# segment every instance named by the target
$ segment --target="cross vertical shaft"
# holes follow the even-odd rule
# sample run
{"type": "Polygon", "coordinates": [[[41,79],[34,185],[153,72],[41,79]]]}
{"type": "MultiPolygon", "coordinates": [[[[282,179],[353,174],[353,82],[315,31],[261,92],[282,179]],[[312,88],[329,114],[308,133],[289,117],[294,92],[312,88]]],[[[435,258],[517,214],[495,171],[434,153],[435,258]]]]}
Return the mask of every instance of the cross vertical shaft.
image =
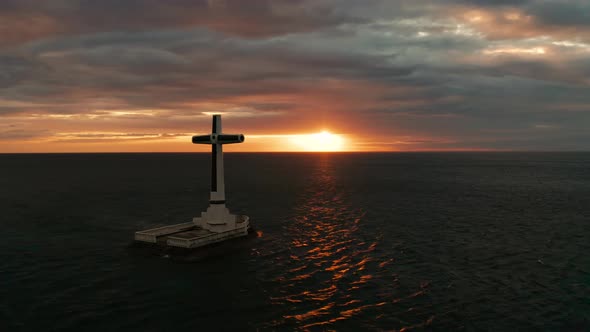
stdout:
{"type": "Polygon", "coordinates": [[[211,159],[212,163],[211,168],[211,181],[210,204],[225,204],[224,172],[223,157],[223,150],[222,145],[217,138],[222,132],[221,115],[214,115],[212,123],[212,139],[216,142],[212,144],[212,152],[211,159]]]}
{"type": "Polygon", "coordinates": [[[213,115],[212,124],[212,133],[208,135],[200,135],[192,137],[192,142],[196,144],[212,144],[211,157],[211,180],[210,203],[212,205],[225,205],[224,168],[223,155],[223,144],[242,143],[244,140],[244,135],[240,134],[222,134],[222,128],[221,115],[213,115]]]}

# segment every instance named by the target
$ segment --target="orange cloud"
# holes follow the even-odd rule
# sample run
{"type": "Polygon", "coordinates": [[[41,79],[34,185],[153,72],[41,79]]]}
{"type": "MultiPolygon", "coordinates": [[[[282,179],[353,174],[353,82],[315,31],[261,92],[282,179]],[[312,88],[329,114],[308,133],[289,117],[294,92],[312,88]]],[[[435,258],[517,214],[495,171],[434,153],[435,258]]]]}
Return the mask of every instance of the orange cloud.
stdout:
{"type": "Polygon", "coordinates": [[[584,28],[576,25],[558,25],[545,22],[538,17],[522,9],[516,8],[497,8],[465,7],[457,7],[451,14],[454,18],[486,36],[489,40],[516,39],[550,37],[557,39],[564,39],[573,40],[577,39],[590,40],[590,26],[584,28]]]}

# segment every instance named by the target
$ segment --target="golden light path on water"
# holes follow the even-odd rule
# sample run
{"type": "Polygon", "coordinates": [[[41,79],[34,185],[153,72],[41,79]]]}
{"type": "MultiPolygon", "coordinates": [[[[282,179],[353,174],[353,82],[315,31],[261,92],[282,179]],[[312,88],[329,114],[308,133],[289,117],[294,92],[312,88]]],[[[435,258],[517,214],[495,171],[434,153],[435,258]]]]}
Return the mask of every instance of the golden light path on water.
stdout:
{"type": "Polygon", "coordinates": [[[296,209],[293,219],[286,223],[284,234],[290,235],[286,257],[277,259],[273,264],[284,264],[281,270],[288,272],[274,280],[278,285],[279,296],[271,297],[272,304],[284,309],[282,319],[271,322],[271,328],[293,328],[305,330],[319,330],[343,327],[376,328],[371,322],[382,321],[378,326],[384,325],[406,330],[427,325],[433,318],[429,316],[423,317],[412,312],[412,320],[403,320],[404,313],[396,316],[395,311],[406,311],[408,306],[414,306],[415,299],[424,295],[427,286],[410,289],[400,289],[398,275],[393,271],[395,262],[391,253],[380,252],[379,248],[381,239],[372,234],[364,233],[361,228],[365,214],[361,209],[355,208],[348,203],[346,193],[341,191],[335,173],[336,161],[329,154],[318,156],[318,166],[311,176],[309,186],[296,209]]]}

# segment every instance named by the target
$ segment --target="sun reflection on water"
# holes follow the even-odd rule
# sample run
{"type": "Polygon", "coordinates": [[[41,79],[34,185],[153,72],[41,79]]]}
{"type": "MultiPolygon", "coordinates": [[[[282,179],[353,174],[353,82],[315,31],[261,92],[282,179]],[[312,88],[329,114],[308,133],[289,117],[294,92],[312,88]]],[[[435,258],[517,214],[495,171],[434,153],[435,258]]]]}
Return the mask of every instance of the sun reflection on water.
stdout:
{"type": "Polygon", "coordinates": [[[301,193],[290,218],[283,223],[282,237],[273,242],[273,250],[258,254],[268,262],[268,268],[261,273],[269,283],[270,306],[280,313],[281,319],[270,320],[264,327],[269,329],[308,330],[372,329],[407,330],[428,326],[432,320],[431,309],[428,304],[429,283],[420,284],[420,280],[398,277],[397,253],[398,241],[385,241],[371,226],[371,221],[366,219],[364,210],[355,206],[340,174],[337,161],[333,155],[317,155],[317,163],[309,174],[305,191],[301,193]]]}
{"type": "MultiPolygon", "coordinates": [[[[398,290],[397,276],[391,273],[390,266],[395,259],[374,253],[379,249],[379,238],[372,238],[361,230],[361,224],[365,215],[364,211],[355,207],[347,201],[347,193],[342,190],[336,175],[336,165],[329,155],[318,156],[318,165],[310,179],[309,186],[289,223],[284,231],[290,238],[286,263],[285,274],[277,278],[280,296],[272,297],[272,304],[285,308],[282,320],[272,322],[273,327],[295,326],[304,330],[330,328],[349,325],[336,325],[362,315],[364,320],[392,319],[384,316],[383,312],[390,309],[385,306],[393,306],[409,297],[398,290]]],[[[405,323],[397,321],[397,328],[403,327],[405,323]]],[[[424,293],[417,292],[409,296],[419,296],[424,293]]]]}

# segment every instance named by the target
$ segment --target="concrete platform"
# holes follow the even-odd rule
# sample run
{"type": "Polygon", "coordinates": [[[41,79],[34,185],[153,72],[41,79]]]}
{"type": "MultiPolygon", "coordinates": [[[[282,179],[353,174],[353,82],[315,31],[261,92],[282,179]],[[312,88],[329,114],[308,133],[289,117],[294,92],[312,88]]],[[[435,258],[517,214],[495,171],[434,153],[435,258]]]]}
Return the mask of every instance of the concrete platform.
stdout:
{"type": "Polygon", "coordinates": [[[171,235],[185,231],[189,231],[195,228],[196,225],[192,222],[185,223],[172,225],[141,231],[135,232],[135,240],[138,241],[153,243],[157,243],[159,239],[160,241],[165,240],[166,236],[171,235]]]}
{"type": "Polygon", "coordinates": [[[199,226],[198,222],[199,218],[192,222],[185,223],[167,226],[141,231],[135,233],[135,241],[144,242],[165,246],[185,248],[189,249],[206,246],[210,244],[248,235],[249,229],[249,216],[236,216],[235,227],[229,230],[221,232],[214,232],[199,226]]]}
{"type": "Polygon", "coordinates": [[[173,261],[184,263],[193,263],[213,259],[226,257],[229,255],[240,255],[251,250],[252,242],[256,240],[261,235],[250,226],[247,236],[241,236],[221,241],[215,242],[202,246],[190,248],[172,246],[166,245],[166,241],[160,241],[160,243],[153,243],[141,241],[132,241],[129,246],[129,250],[135,255],[139,256],[164,258],[173,261]]]}

